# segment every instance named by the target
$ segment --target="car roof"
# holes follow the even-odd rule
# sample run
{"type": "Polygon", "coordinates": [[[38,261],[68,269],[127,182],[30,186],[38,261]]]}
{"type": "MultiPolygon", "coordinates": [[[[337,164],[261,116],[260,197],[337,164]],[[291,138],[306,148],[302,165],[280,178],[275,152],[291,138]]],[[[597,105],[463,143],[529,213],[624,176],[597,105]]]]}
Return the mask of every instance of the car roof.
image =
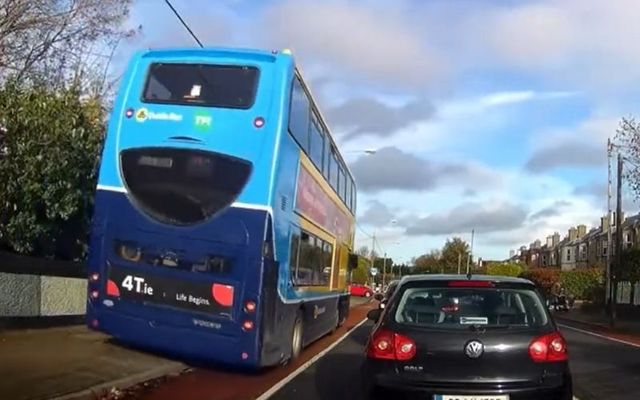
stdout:
{"type": "Polygon", "coordinates": [[[460,280],[490,281],[497,283],[504,283],[527,284],[535,286],[535,284],[531,281],[523,278],[504,276],[500,276],[476,274],[467,275],[461,274],[420,274],[418,275],[412,275],[406,276],[401,279],[402,284],[409,282],[427,282],[432,281],[436,282],[460,280]]]}

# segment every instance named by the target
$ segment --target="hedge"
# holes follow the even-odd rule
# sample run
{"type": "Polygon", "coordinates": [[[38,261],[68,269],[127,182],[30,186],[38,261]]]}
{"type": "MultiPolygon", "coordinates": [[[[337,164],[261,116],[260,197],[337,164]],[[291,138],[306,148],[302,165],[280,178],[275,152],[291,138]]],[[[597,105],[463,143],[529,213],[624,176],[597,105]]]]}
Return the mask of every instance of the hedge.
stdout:
{"type": "Polygon", "coordinates": [[[577,299],[592,300],[597,300],[593,297],[602,290],[601,289],[604,284],[604,271],[599,268],[578,269],[567,271],[562,271],[558,269],[548,268],[536,268],[523,271],[520,276],[535,283],[545,295],[549,295],[553,286],[558,282],[562,284],[569,294],[577,299]]]}
{"type": "Polygon", "coordinates": [[[517,264],[489,264],[486,269],[486,273],[489,275],[506,276],[517,277],[522,274],[522,267],[517,264]]]}

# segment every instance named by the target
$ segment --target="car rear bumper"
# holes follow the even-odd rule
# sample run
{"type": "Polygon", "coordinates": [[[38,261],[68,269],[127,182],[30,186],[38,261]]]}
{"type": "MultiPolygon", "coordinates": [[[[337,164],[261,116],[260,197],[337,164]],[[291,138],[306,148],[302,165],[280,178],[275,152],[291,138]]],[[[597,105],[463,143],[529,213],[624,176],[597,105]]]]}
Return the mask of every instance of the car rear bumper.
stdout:
{"type": "Polygon", "coordinates": [[[566,372],[561,377],[545,382],[506,382],[496,383],[442,382],[432,382],[415,379],[410,380],[403,377],[394,372],[374,371],[365,365],[363,369],[363,389],[367,392],[371,392],[374,388],[382,389],[394,398],[402,392],[404,398],[430,400],[436,395],[509,395],[509,400],[572,400],[572,383],[570,374],[566,372]]]}

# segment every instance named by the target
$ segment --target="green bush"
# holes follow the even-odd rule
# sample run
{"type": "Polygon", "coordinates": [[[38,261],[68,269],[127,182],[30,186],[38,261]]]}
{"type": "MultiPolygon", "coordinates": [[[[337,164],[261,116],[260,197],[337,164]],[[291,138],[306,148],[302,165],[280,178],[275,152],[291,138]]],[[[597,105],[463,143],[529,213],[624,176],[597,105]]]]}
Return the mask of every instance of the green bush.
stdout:
{"type": "Polygon", "coordinates": [[[517,277],[521,275],[522,271],[522,267],[518,264],[513,263],[511,264],[491,264],[487,266],[486,270],[486,274],[490,275],[503,276],[517,277]]]}
{"type": "Polygon", "coordinates": [[[364,284],[367,282],[369,273],[368,268],[362,267],[360,266],[352,271],[352,283],[360,284],[364,284]]]}
{"type": "Polygon", "coordinates": [[[1,138],[0,149],[5,148],[0,159],[0,247],[19,253],[70,259],[82,258],[85,252],[87,232],[96,181],[96,170],[104,129],[103,119],[104,111],[98,99],[82,99],[77,91],[72,89],[53,90],[45,87],[20,85],[10,82],[0,89],[0,127],[4,132],[1,138]]]}
{"type": "Polygon", "coordinates": [[[560,280],[560,270],[551,268],[536,268],[523,271],[520,276],[526,279],[530,280],[537,285],[540,290],[545,296],[549,296],[551,292],[552,287],[560,280]]]}
{"type": "Polygon", "coordinates": [[[598,268],[591,268],[587,269],[579,269],[568,271],[560,271],[560,283],[564,286],[568,293],[578,299],[598,301],[599,293],[604,283],[604,271],[598,268]]]}

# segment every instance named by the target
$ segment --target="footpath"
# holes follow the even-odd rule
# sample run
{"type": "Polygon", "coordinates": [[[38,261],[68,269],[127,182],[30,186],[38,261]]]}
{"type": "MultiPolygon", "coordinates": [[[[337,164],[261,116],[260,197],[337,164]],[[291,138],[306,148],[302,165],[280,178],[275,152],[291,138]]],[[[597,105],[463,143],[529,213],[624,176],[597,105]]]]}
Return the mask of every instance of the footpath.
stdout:
{"type": "MultiPolygon", "coordinates": [[[[191,369],[188,365],[144,352],[129,348],[117,343],[104,334],[88,330],[84,325],[39,329],[0,330],[0,400],[75,400],[120,399],[127,396],[127,390],[122,389],[137,387],[132,391],[138,392],[148,386],[156,386],[160,381],[169,380],[191,369]]],[[[352,307],[364,306],[370,299],[352,298],[352,307]]]]}
{"type": "Polygon", "coordinates": [[[571,310],[566,312],[554,311],[554,317],[558,323],[570,325],[574,327],[586,330],[615,339],[624,341],[635,344],[640,346],[640,319],[624,318],[617,318],[614,328],[610,327],[608,314],[607,316],[604,311],[584,311],[577,305],[571,310]]]}

